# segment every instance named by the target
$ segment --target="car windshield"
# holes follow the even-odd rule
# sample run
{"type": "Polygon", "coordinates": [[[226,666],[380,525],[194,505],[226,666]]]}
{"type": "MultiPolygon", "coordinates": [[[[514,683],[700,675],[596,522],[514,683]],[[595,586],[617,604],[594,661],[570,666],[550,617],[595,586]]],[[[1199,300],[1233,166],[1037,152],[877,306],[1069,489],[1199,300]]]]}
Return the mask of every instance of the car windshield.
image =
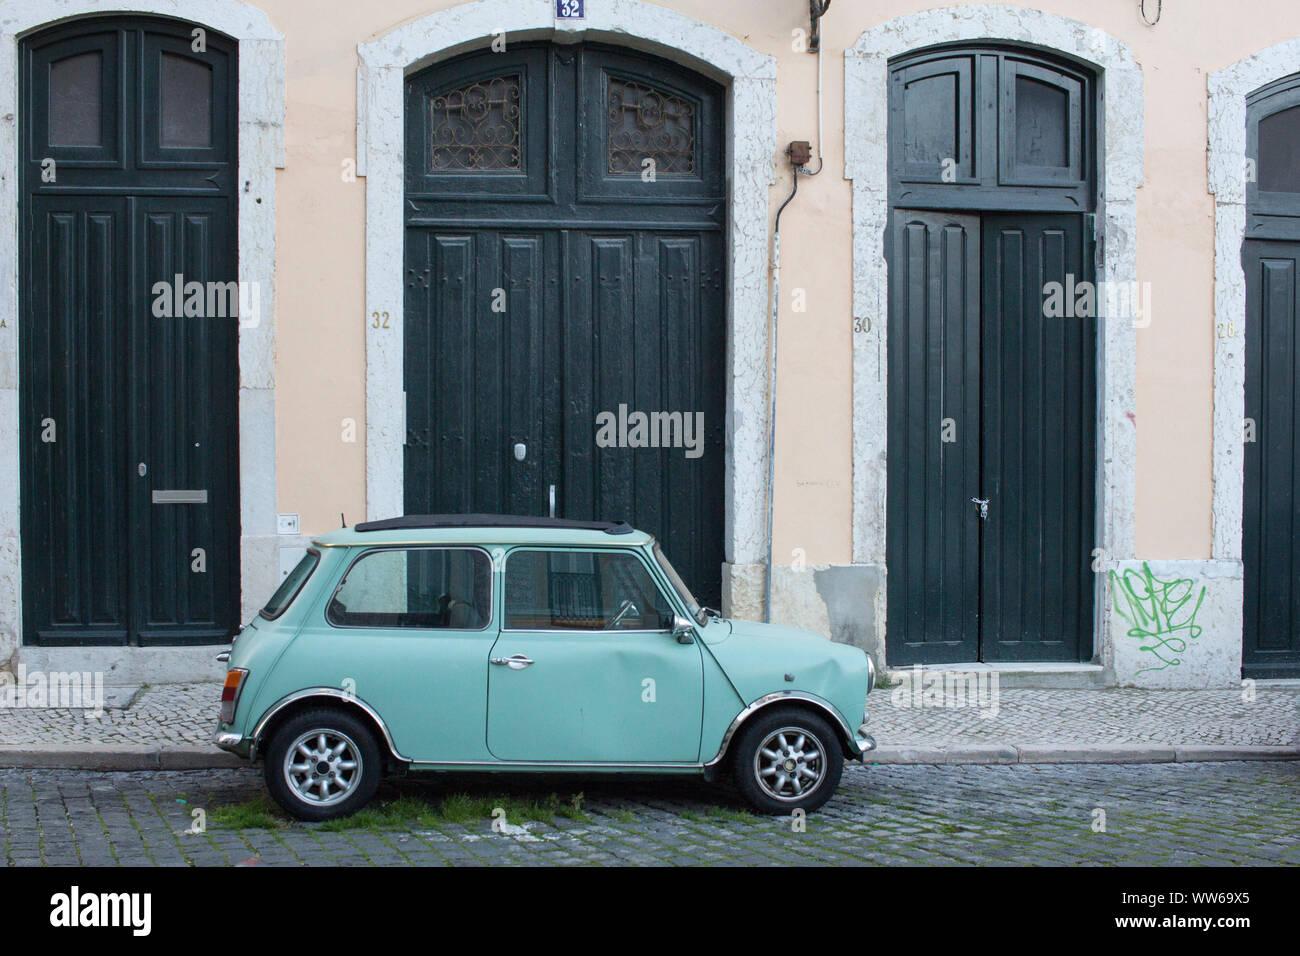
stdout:
{"type": "Polygon", "coordinates": [[[673,587],[686,605],[689,613],[701,625],[706,624],[706,617],[704,611],[689,589],[670,563],[657,542],[655,542],[653,548],[654,555],[659,565],[673,587]]]}
{"type": "Polygon", "coordinates": [[[268,602],[260,611],[261,616],[269,620],[275,619],[288,607],[314,570],[320,559],[319,552],[310,549],[281,583],[268,602]]]}

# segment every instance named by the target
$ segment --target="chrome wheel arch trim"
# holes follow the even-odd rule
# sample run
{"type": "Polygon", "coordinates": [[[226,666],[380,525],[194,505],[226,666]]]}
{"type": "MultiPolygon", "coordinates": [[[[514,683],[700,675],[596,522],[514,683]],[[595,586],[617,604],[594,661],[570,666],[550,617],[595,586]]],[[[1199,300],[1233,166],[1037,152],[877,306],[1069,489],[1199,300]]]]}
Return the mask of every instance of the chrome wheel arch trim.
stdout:
{"type": "Polygon", "coordinates": [[[413,761],[398,750],[388,727],[376,710],[359,697],[336,688],[326,687],[315,687],[297,691],[280,698],[262,715],[250,736],[251,741],[250,760],[255,759],[261,742],[261,738],[267,726],[278,713],[291,704],[310,698],[328,698],[356,706],[367,714],[380,729],[383,734],[388,750],[398,760],[409,764],[413,761]]]}
{"type": "Polygon", "coordinates": [[[861,755],[862,751],[856,742],[854,734],[834,706],[824,699],[810,693],[799,691],[782,691],[761,696],[749,704],[734,718],[724,735],[716,755],[703,766],[710,767],[716,766],[725,758],[731,743],[742,725],[755,714],[764,709],[783,702],[797,701],[814,705],[830,722],[833,730],[838,731],[839,741],[848,753],[861,755]]]}

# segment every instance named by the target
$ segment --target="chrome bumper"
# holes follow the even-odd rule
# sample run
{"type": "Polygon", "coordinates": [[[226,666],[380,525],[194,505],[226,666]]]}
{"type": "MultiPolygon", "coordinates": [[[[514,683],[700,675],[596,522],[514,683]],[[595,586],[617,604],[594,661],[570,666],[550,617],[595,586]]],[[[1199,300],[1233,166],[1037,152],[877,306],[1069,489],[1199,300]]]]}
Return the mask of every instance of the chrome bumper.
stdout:
{"type": "Polygon", "coordinates": [[[214,744],[219,748],[245,758],[249,757],[252,742],[246,740],[242,735],[236,733],[217,731],[213,738],[214,744]]]}
{"type": "Polygon", "coordinates": [[[865,732],[865,725],[859,728],[855,738],[855,743],[859,751],[859,759],[865,759],[865,755],[870,752],[875,750],[877,746],[875,739],[871,734],[865,732]]]}
{"type": "Polygon", "coordinates": [[[875,750],[877,746],[875,739],[867,730],[869,719],[869,711],[864,710],[861,724],[857,730],[855,737],[855,744],[859,750],[858,759],[865,761],[865,754],[875,750]]]}

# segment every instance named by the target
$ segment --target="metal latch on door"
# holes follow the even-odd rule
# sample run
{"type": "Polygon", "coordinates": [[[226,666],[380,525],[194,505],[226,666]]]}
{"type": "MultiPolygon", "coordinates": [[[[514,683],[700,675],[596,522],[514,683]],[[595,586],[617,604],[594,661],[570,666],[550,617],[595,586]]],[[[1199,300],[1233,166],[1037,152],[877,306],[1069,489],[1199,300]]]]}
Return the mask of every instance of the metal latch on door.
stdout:
{"type": "Polygon", "coordinates": [[[978,515],[981,521],[987,520],[988,512],[989,499],[974,497],[970,499],[972,503],[976,504],[978,508],[978,515]]]}

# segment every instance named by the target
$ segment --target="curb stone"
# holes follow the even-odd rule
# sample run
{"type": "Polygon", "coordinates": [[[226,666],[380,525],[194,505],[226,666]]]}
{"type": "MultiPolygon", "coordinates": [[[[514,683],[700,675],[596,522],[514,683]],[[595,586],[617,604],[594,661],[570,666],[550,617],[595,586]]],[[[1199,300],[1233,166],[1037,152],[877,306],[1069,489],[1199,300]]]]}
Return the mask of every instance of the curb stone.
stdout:
{"type": "Polygon", "coordinates": [[[0,769],[68,769],[94,771],[140,771],[194,769],[220,769],[238,767],[246,763],[240,758],[212,747],[167,745],[163,746],[115,744],[48,744],[36,749],[12,745],[0,746],[0,769]]]}
{"type": "Polygon", "coordinates": [[[917,746],[899,745],[881,745],[869,757],[867,763],[898,765],[918,764],[939,765],[967,764],[984,765],[1011,764],[1060,764],[1064,763],[1117,764],[1252,760],[1300,760],[1300,746],[1226,746],[1119,744],[1092,745],[1012,744],[954,744],[917,746]]]}
{"type": "MultiPolygon", "coordinates": [[[[951,745],[881,745],[868,756],[867,764],[900,765],[1120,764],[1256,760],[1300,760],[1300,746],[1104,745],[955,744],[951,745]]],[[[249,762],[211,746],[91,745],[46,745],[36,749],[12,745],[0,745],[0,769],[65,769],[89,771],[142,771],[240,768],[249,762]]]]}

